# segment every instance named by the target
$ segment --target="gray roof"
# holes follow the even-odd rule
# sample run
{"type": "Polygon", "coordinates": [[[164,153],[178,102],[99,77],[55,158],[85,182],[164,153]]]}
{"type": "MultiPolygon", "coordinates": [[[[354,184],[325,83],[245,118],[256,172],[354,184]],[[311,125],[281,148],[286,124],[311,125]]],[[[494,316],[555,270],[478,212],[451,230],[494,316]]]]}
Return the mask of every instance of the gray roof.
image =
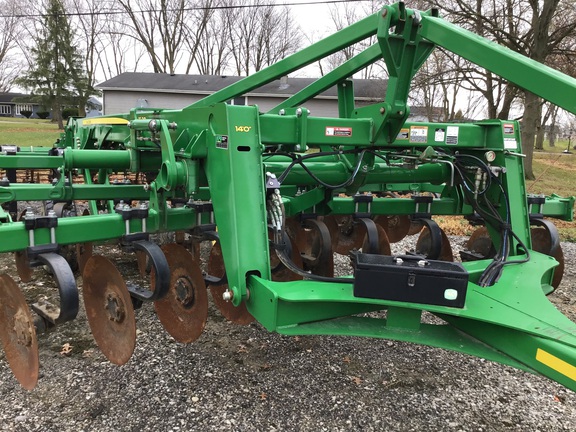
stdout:
{"type": "Polygon", "coordinates": [[[15,98],[28,96],[26,95],[27,94],[7,92],[9,93],[0,93],[0,103],[9,103],[14,104],[16,103],[13,99],[15,98]]]}
{"type": "MultiPolygon", "coordinates": [[[[205,95],[211,94],[244,78],[237,76],[213,75],[188,75],[176,74],[125,72],[111,79],[99,84],[97,87],[102,90],[135,91],[200,94],[205,95]]],[[[295,78],[287,77],[267,84],[248,93],[250,96],[262,95],[270,97],[285,97],[293,95],[315,81],[315,78],[295,78]]],[[[387,80],[377,80],[353,79],[356,97],[358,99],[383,100],[387,86],[387,80]]],[[[337,88],[334,86],[319,95],[320,98],[337,98],[337,88]]]]}

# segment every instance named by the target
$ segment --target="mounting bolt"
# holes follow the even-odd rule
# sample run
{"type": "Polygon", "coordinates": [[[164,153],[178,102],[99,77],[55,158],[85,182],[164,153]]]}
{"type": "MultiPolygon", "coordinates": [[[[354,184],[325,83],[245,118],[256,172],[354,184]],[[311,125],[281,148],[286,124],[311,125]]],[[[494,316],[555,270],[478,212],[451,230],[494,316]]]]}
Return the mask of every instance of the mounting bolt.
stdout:
{"type": "Polygon", "coordinates": [[[369,171],[368,170],[368,165],[363,165],[362,167],[362,171],[365,172],[369,171]]]}
{"type": "Polygon", "coordinates": [[[384,114],[386,110],[384,109],[386,108],[382,107],[380,109],[380,113],[383,114],[384,114]]]}
{"type": "Polygon", "coordinates": [[[387,16],[387,14],[388,10],[385,8],[382,13],[382,16],[383,18],[387,16]]]}
{"type": "Polygon", "coordinates": [[[285,113],[285,109],[281,109],[279,112],[280,117],[281,116],[284,116],[286,112],[285,113]]]}
{"type": "Polygon", "coordinates": [[[227,290],[223,293],[222,297],[224,301],[228,302],[232,301],[233,297],[233,292],[228,289],[225,289],[227,290]]]}
{"type": "Polygon", "coordinates": [[[296,113],[297,117],[301,117],[302,115],[302,109],[300,108],[299,107],[296,111],[296,113]]]}

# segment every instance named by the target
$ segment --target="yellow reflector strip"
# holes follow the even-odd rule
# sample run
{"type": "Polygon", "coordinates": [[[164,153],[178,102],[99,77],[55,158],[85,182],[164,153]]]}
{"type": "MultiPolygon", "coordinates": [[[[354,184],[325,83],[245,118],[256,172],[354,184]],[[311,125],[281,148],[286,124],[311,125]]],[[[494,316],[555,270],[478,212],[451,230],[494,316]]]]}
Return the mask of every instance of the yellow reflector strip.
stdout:
{"type": "Polygon", "coordinates": [[[100,118],[96,117],[98,118],[92,118],[84,119],[82,120],[82,124],[83,126],[92,125],[102,125],[100,124],[109,125],[123,125],[128,124],[128,120],[121,118],[114,117],[108,118],[100,118]]]}
{"type": "Polygon", "coordinates": [[[575,381],[576,381],[576,367],[557,357],[539,348],[538,347],[536,355],[536,360],[575,381]]]}

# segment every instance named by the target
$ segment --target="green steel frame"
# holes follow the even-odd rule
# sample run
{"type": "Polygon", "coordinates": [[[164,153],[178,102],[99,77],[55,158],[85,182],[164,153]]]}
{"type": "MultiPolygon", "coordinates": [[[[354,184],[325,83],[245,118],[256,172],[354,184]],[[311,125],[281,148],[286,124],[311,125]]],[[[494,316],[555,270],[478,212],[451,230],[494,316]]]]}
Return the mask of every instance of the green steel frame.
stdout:
{"type": "MultiPolygon", "coordinates": [[[[547,376],[576,391],[576,325],[556,310],[546,297],[557,263],[553,258],[522,247],[530,247],[530,215],[542,214],[571,221],[574,198],[547,197],[536,209],[528,205],[524,182],[519,126],[515,121],[487,121],[470,124],[407,123],[410,110],[407,101],[411,80],[437,44],[576,114],[575,80],[442,20],[435,10],[419,12],[398,4],[383,7],[381,11],[285,59],[181,110],[135,109],[129,113],[90,119],[71,119],[61,140],[51,149],[34,148],[0,156],[2,169],[50,169],[56,174],[53,184],[12,183],[0,185],[0,202],[89,200],[92,216],[59,218],[54,240],[60,245],[119,239],[127,233],[191,230],[215,217],[233,304],[245,303],[251,314],[268,330],[288,334],[320,334],[366,336],[414,342],[471,354],[547,376]],[[282,181],[278,187],[286,217],[304,214],[349,215],[359,211],[377,215],[413,215],[421,210],[415,200],[377,196],[384,191],[437,192],[427,211],[433,215],[473,215],[475,209],[463,186],[455,181],[454,163],[459,155],[482,160],[498,179],[485,194],[515,234],[508,260],[529,260],[504,266],[500,278],[490,286],[479,286],[479,278],[492,261],[484,260],[463,263],[470,276],[465,308],[456,308],[354,297],[352,283],[313,281],[275,282],[271,280],[267,181],[274,176],[282,181]],[[256,106],[228,106],[228,101],[371,36],[377,43],[264,114],[256,106]],[[389,75],[388,88],[382,102],[355,108],[352,74],[379,60],[385,60],[389,75]],[[338,86],[340,118],[312,117],[302,104],[334,85],[338,86]],[[128,199],[148,204],[147,218],[126,220],[114,211],[114,202],[128,199]],[[112,183],[108,178],[110,174],[145,173],[150,184],[112,183]],[[442,326],[422,323],[422,311],[428,311],[445,320],[442,326]],[[354,193],[375,193],[370,206],[354,202],[354,193]],[[371,311],[386,311],[384,319],[360,315],[371,311]],[[210,201],[214,214],[197,205],[210,201]],[[304,151],[310,147],[320,150],[318,157],[304,151]],[[84,184],[73,183],[78,176],[84,184]]],[[[30,245],[30,231],[7,212],[0,209],[0,252],[22,251],[30,245]]],[[[35,228],[35,245],[49,244],[53,240],[49,228],[35,228]]],[[[494,243],[502,242],[491,228],[494,243]]]]}

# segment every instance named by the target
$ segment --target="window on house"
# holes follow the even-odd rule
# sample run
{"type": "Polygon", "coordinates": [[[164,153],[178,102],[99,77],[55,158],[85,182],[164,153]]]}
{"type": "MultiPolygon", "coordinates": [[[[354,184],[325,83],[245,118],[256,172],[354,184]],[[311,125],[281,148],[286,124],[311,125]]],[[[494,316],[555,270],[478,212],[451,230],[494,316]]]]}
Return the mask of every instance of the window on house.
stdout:
{"type": "Polygon", "coordinates": [[[12,113],[11,106],[9,105],[4,105],[0,104],[0,115],[9,115],[12,113]]]}
{"type": "Polygon", "coordinates": [[[21,111],[33,111],[32,105],[26,104],[17,104],[15,107],[15,115],[21,115],[21,111]]]}
{"type": "Polygon", "coordinates": [[[246,101],[244,96],[242,96],[233,99],[233,105],[246,105],[246,101]]]}

